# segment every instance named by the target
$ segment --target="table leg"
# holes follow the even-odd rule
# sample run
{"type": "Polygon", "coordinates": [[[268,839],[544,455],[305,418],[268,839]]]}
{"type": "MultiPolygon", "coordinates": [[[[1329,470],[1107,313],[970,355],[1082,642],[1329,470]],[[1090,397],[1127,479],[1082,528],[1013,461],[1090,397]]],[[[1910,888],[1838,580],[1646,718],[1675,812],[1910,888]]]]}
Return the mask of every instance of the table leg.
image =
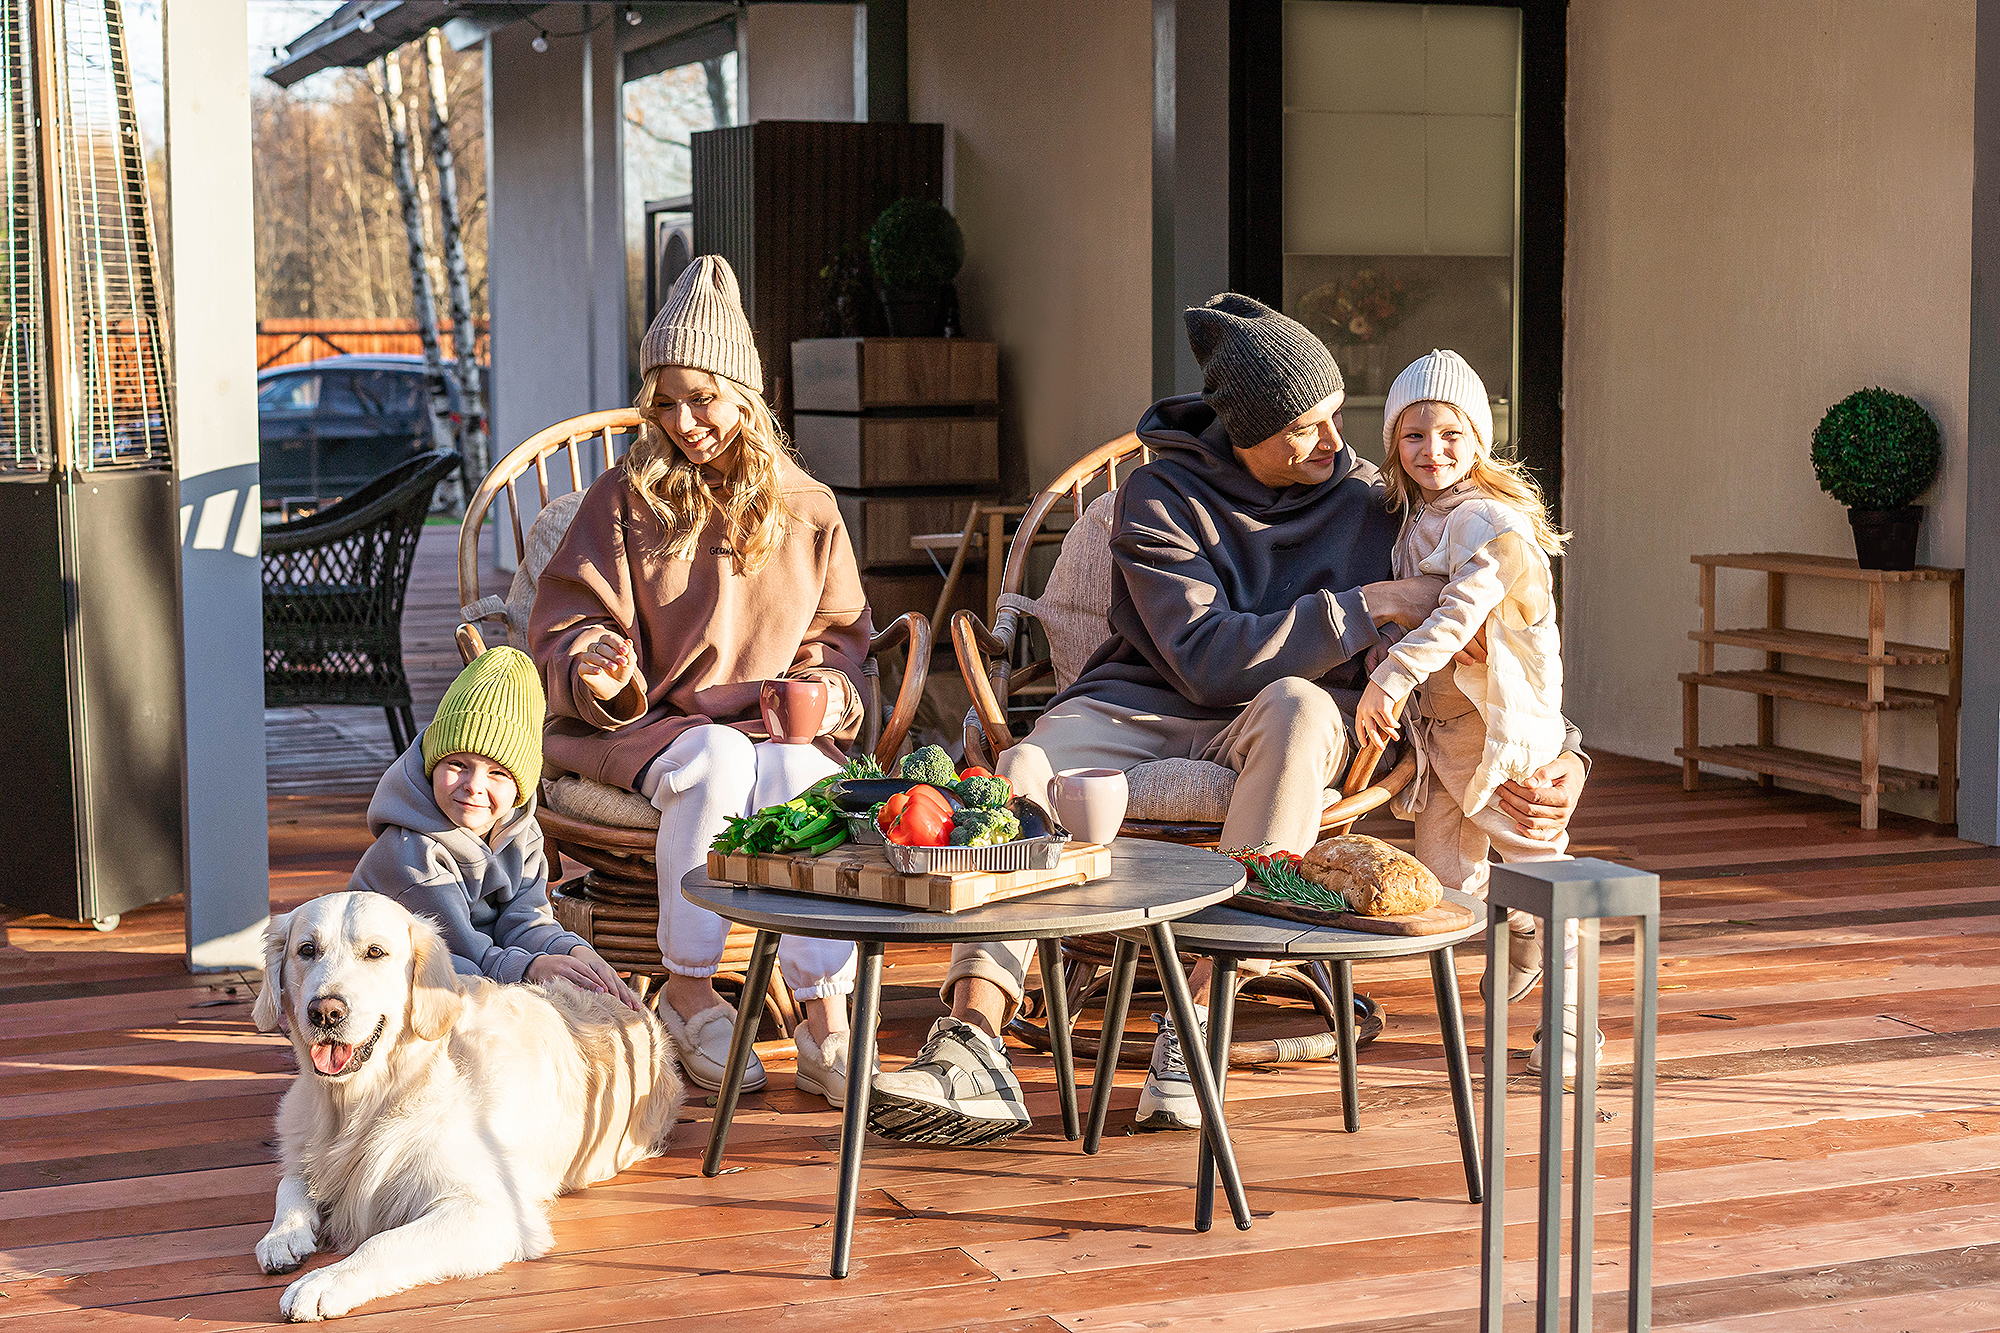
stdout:
{"type": "Polygon", "coordinates": [[[1110,977],[1100,1033],[1099,1050],[1094,1072],[1091,1108],[1082,1148],[1086,1154],[1097,1154],[1113,1088],[1125,1023],[1136,976],[1139,948],[1129,940],[1121,936],[1115,938],[1110,977]]]}
{"type": "Polygon", "coordinates": [[[1505,1104],[1508,1056],[1506,1047],[1507,1015],[1504,987],[1509,949],[1508,912],[1495,908],[1489,911],[1486,951],[1486,977],[1490,980],[1485,1005],[1484,1052],[1484,1184],[1482,1204],[1481,1333],[1501,1333],[1504,1305],[1505,1104]]]}
{"type": "Polygon", "coordinates": [[[1058,937],[1040,940],[1038,947],[1044,992],[1045,1018],[1050,1039],[1066,1140],[1075,1141],[1081,1137],[1077,1105],[1071,1025],[1066,992],[1061,972],[1061,941],[1058,937]]]}
{"type": "MultiPolygon", "coordinates": [[[[1237,1229],[1249,1230],[1252,1219],[1229,1139],[1220,1098],[1212,1071],[1206,1061],[1198,1059],[1185,1061],[1202,1117],[1203,1134],[1216,1157],[1237,1229]]],[[[1187,1034],[1201,1031],[1185,976],[1181,970],[1170,923],[1162,921],[1147,926],[1155,967],[1169,998],[1172,1015],[1185,1047],[1187,1034]]]]}
{"type": "Polygon", "coordinates": [[[1480,1153],[1473,1104],[1467,1048],[1453,950],[1447,946],[1431,954],[1432,977],[1447,1066],[1450,1088],[1470,1201],[1476,1203],[1482,1200],[1480,1153]]]}
{"type": "Polygon", "coordinates": [[[723,1087],[719,1092],[709,1140],[702,1164],[703,1176],[712,1177],[718,1174],[744,1075],[762,1016],[763,1000],[777,955],[780,938],[779,933],[759,930],[755,938],[737,1011],[723,1087]]]}
{"type": "Polygon", "coordinates": [[[1345,960],[1336,960],[1332,964],[1336,983],[1337,1035],[1345,1132],[1356,1133],[1360,1127],[1358,1100],[1358,1050],[1353,987],[1352,962],[1345,960]]]}
{"type": "Polygon", "coordinates": [[[1632,1333],[1649,1333],[1651,1314],[1654,1168],[1655,1056],[1659,954],[1659,916],[1656,912],[1638,919],[1635,941],[1636,960],[1634,1050],[1632,1085],[1633,1122],[1631,1131],[1630,1240],[1627,1329],[1632,1333]]]}
{"type": "Polygon", "coordinates": [[[847,1092],[841,1135],[838,1191],[830,1273],[835,1279],[848,1276],[853,1226],[858,1204],[860,1169],[866,1134],[879,1015],[880,990],[884,945],[877,940],[858,943],[859,962],[850,1048],[847,1092]]]}
{"type": "MultiPolygon", "coordinates": [[[[1233,1032],[1233,1007],[1237,994],[1238,960],[1232,957],[1214,957],[1213,962],[1209,1027],[1206,1055],[1214,1075],[1218,1097],[1226,1106],[1226,1075],[1233,1032]]],[[[1196,1195],[1195,1230],[1206,1233],[1212,1226],[1215,1165],[1212,1151],[1205,1137],[1199,1146],[1196,1195]]],[[[1183,1044],[1183,1057],[1187,1057],[1187,1047],[1183,1044]]]]}
{"type": "MultiPolygon", "coordinates": [[[[1542,1049],[1537,1246],[1537,1287],[1538,1333],[1559,1333],[1560,1287],[1564,1100],[1565,1096],[1563,1060],[1566,970],[1557,954],[1543,970],[1542,1049]]],[[[1564,920],[1550,916],[1536,921],[1545,950],[1553,940],[1559,949],[1564,936],[1564,920]]],[[[1590,1039],[1579,1031],[1579,1048],[1590,1039]]],[[[1504,984],[1495,973],[1496,987],[1504,984]]]]}
{"type": "Polygon", "coordinates": [[[1593,919],[1579,922],[1578,992],[1576,997],[1578,1037],[1577,1073],[1574,1079],[1571,1236],[1571,1333],[1590,1333],[1592,1312],[1591,1273],[1594,1244],[1594,1204],[1597,1059],[1595,1036],[1598,1024],[1599,921],[1593,919]]]}

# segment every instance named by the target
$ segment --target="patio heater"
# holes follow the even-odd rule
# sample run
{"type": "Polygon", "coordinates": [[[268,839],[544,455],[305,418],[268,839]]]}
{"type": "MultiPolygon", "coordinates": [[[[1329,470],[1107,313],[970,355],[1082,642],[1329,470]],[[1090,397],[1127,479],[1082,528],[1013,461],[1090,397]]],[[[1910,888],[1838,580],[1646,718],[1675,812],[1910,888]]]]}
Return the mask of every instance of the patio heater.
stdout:
{"type": "Polygon", "coordinates": [[[169,431],[171,382],[143,162],[118,0],[32,0],[0,6],[0,114],[7,132],[0,174],[7,272],[0,298],[0,570],[9,614],[0,629],[0,757],[7,769],[0,809],[0,903],[111,927],[122,912],[185,889],[185,752],[176,475],[169,431]]]}

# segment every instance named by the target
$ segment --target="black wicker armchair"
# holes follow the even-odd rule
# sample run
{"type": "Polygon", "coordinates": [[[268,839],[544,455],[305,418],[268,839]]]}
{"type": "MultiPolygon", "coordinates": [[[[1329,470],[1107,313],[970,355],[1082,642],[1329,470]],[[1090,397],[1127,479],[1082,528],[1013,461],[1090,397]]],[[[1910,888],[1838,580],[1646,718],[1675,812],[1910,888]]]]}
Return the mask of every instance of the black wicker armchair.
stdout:
{"type": "Polygon", "coordinates": [[[265,705],[273,707],[319,704],[381,706],[387,715],[392,743],[400,754],[416,737],[409,685],[402,658],[400,622],[417,543],[437,483],[459,466],[459,455],[447,449],[414,456],[338,502],[307,517],[266,529],[262,540],[265,705]]]}

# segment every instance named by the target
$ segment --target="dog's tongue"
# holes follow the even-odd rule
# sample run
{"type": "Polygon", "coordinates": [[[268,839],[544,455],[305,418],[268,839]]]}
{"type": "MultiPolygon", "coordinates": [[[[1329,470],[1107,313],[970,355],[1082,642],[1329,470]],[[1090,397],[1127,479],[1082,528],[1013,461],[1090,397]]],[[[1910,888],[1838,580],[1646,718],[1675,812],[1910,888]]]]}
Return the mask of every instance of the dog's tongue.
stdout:
{"type": "Polygon", "coordinates": [[[342,1043],[314,1044],[311,1049],[312,1059],[316,1069],[323,1074],[336,1075],[342,1071],[351,1058],[354,1048],[351,1044],[342,1043]]]}

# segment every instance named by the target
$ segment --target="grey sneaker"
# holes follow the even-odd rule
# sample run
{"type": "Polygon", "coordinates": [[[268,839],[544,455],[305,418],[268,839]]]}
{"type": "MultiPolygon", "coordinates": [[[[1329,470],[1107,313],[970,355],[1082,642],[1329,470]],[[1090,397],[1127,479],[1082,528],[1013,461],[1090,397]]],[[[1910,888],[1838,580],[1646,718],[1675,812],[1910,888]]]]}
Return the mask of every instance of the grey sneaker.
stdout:
{"type": "Polygon", "coordinates": [[[1193,1130],[1201,1128],[1199,1108],[1175,1025],[1163,1015],[1157,1013],[1150,1015],[1158,1030],[1149,1070],[1140,1098],[1136,1123],[1141,1128],[1161,1130],[1193,1130]]]}
{"type": "MultiPolygon", "coordinates": [[[[1507,972],[1507,998],[1510,1003],[1519,1001],[1528,995],[1541,978],[1543,969],[1543,951],[1537,928],[1536,919],[1523,913],[1511,913],[1512,927],[1509,934],[1509,954],[1507,972]]],[[[1491,1003],[1491,978],[1482,974],[1480,989],[1482,1000],[1491,1003]]]]}
{"type": "Polygon", "coordinates": [[[927,1041],[911,1064],[902,1070],[874,1075],[869,1108],[869,1127],[881,1136],[899,1141],[972,1147],[998,1141],[1024,1128],[1030,1123],[1021,1088],[1004,1053],[969,1025],[947,1016],[936,1021],[927,1041]]]}

